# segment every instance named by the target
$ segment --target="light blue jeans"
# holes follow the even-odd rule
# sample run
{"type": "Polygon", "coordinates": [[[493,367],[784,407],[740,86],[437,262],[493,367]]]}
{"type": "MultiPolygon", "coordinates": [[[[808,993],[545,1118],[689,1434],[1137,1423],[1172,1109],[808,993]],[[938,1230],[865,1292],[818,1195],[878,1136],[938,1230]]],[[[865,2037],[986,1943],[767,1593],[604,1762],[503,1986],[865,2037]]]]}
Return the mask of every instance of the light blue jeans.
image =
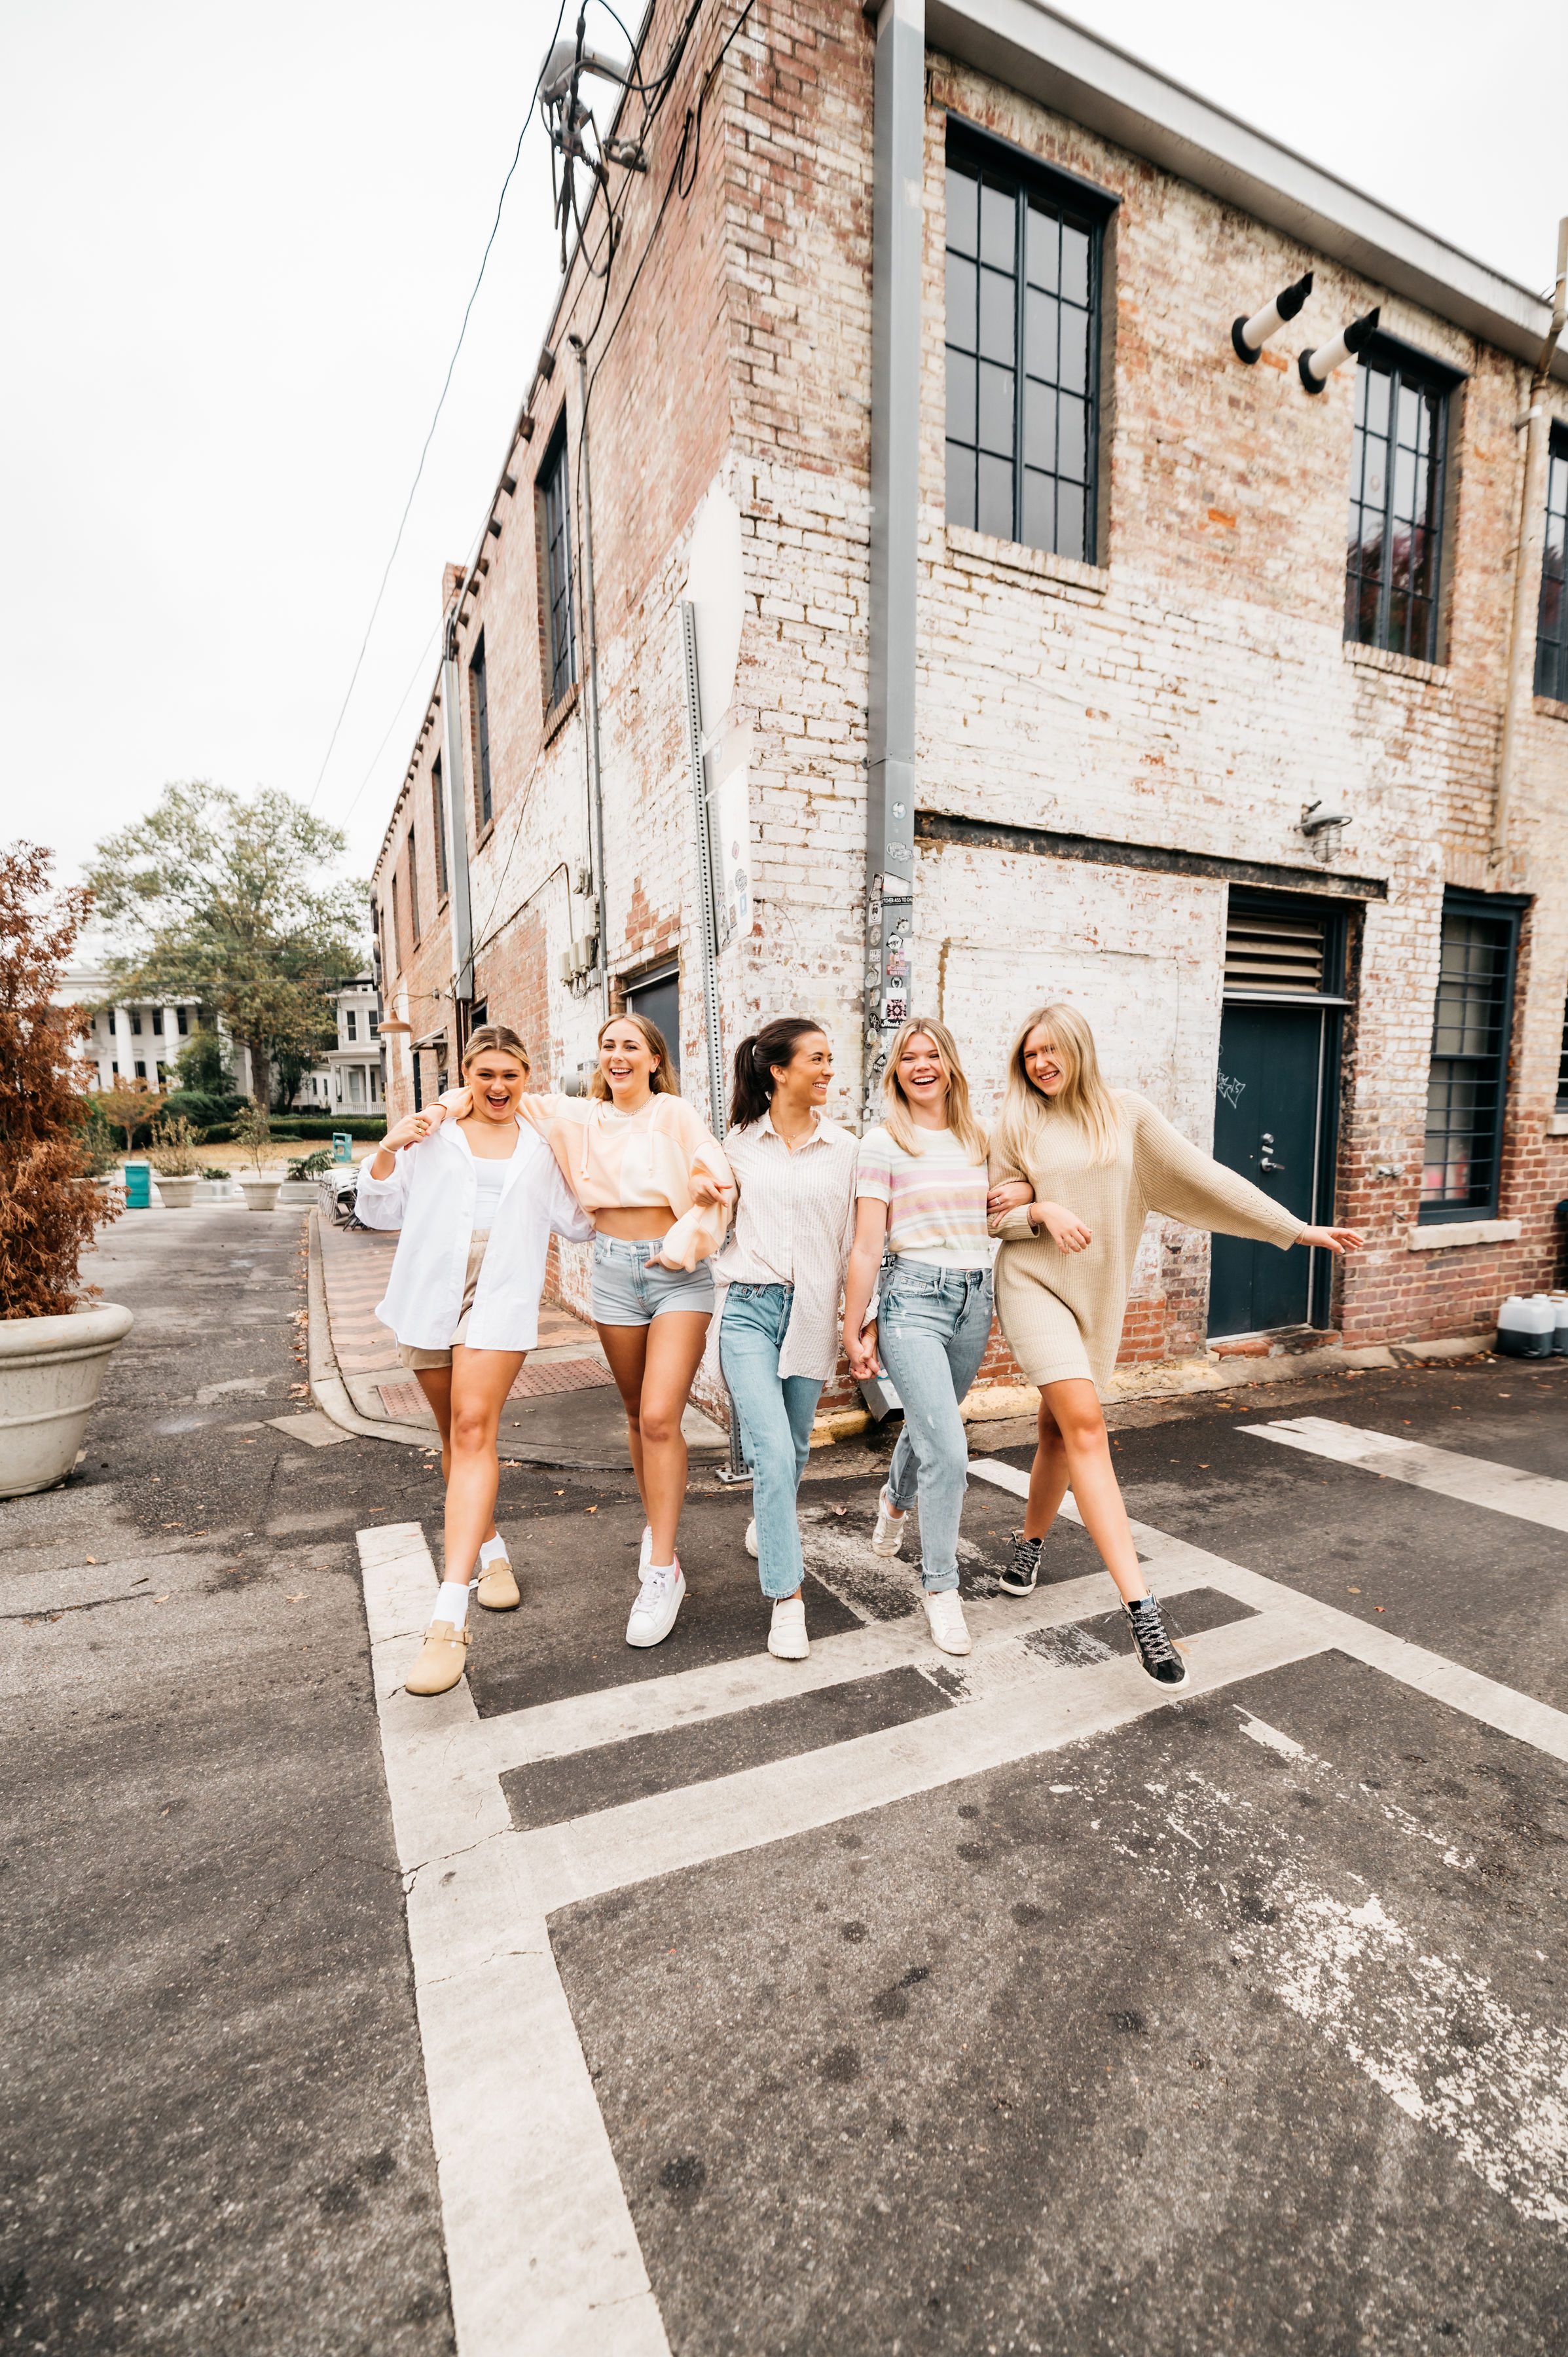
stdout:
{"type": "Polygon", "coordinates": [[[760,1582],[763,1593],[772,1600],[791,1596],[801,1584],[803,1567],[796,1510],[798,1485],[809,1457],[810,1436],[822,1383],[808,1377],[779,1375],[779,1354],[792,1308],[793,1288],[788,1286],[732,1284],[727,1287],[720,1330],[721,1365],[738,1415],[744,1455],[753,1476],[760,1582]]]}
{"type": "Polygon", "coordinates": [[[949,1269],[897,1258],[882,1290],[877,1322],[878,1351],[904,1405],[905,1426],[894,1451],[886,1486],[893,1505],[906,1512],[918,1502],[923,1587],[930,1594],[958,1588],[957,1541],[967,1481],[968,1441],[959,1408],[976,1375],[989,1340],[993,1313],[993,1278],[991,1269],[949,1269]]]}

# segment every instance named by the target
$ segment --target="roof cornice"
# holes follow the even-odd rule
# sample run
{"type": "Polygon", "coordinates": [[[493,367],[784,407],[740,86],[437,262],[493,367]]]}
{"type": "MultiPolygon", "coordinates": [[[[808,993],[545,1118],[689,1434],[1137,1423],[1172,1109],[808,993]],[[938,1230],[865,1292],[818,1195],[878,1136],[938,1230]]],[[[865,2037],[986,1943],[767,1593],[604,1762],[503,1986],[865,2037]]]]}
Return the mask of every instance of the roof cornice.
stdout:
{"type": "MultiPolygon", "coordinates": [[[[1550,324],[1549,303],[1036,0],[926,0],[927,43],[1273,227],[1308,249],[1421,306],[1528,364],[1534,362],[1550,324]]],[[[1552,375],[1568,381],[1567,344],[1554,356],[1552,375]]]]}

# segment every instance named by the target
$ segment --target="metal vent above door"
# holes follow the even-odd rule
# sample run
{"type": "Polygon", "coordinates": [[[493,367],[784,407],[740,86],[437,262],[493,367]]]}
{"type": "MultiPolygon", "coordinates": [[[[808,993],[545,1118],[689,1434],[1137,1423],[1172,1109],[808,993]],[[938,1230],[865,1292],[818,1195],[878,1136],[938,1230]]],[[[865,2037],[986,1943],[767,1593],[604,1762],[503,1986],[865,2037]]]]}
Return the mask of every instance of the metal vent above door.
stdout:
{"type": "Polygon", "coordinates": [[[1224,985],[1226,996],[1260,994],[1320,997],[1325,992],[1326,919],[1306,914],[1273,915],[1250,908],[1232,909],[1227,926],[1224,985]]]}

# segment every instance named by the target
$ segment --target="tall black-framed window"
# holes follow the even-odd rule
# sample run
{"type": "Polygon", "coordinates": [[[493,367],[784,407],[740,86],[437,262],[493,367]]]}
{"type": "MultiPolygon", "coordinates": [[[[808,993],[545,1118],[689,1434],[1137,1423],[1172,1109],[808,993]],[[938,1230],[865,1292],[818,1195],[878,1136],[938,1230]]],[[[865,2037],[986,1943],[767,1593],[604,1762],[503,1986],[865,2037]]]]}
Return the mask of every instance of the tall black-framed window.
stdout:
{"type": "Polygon", "coordinates": [[[484,631],[480,630],[468,667],[472,735],[477,831],[480,834],[490,824],[493,810],[488,709],[488,685],[484,631]]]}
{"type": "Polygon", "coordinates": [[[1562,1045],[1556,1098],[1556,1111],[1568,1110],[1568,1006],[1565,1006],[1562,1045]]]}
{"type": "Polygon", "coordinates": [[[411,931],[413,942],[416,946],[421,937],[421,928],[417,878],[415,830],[411,823],[407,837],[407,877],[411,931]]]}
{"type": "Polygon", "coordinates": [[[948,522],[1080,561],[1095,562],[1100,300],[1103,225],[1112,202],[950,120],[947,138],[946,356],[946,512],[948,522]]]}
{"type": "Polygon", "coordinates": [[[547,451],[538,481],[542,562],[543,638],[548,705],[553,707],[574,684],[577,676],[573,611],[566,434],[564,418],[547,451]]]}
{"type": "Polygon", "coordinates": [[[1444,499],[1451,373],[1376,337],[1360,356],[1357,372],[1349,493],[1344,637],[1429,662],[1437,659],[1444,499]]]}
{"type": "Polygon", "coordinates": [[[1497,1207],[1520,914],[1520,907],[1494,898],[1450,891],[1445,897],[1428,1091],[1421,1218],[1423,1222],[1494,1216],[1497,1207]]]}
{"type": "Polygon", "coordinates": [[[1537,694],[1568,703],[1568,427],[1553,423],[1550,435],[1546,509],[1545,544],[1539,604],[1534,691],[1537,694]]]}
{"type": "Polygon", "coordinates": [[[437,753],[433,762],[431,778],[434,858],[437,900],[445,899],[448,891],[445,812],[444,808],[442,757],[437,753]]]}

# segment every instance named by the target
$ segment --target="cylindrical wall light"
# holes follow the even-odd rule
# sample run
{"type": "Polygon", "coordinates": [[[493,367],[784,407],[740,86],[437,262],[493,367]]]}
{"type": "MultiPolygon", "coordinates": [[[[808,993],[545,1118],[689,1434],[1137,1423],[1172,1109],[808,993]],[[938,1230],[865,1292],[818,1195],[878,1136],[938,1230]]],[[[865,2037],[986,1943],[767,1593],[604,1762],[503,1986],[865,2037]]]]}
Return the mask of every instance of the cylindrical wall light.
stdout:
{"type": "Polygon", "coordinates": [[[1298,281],[1284,289],[1275,299],[1250,317],[1238,317],[1231,326],[1231,341],[1237,357],[1248,365],[1254,365],[1263,346],[1284,324],[1298,315],[1313,288],[1313,274],[1310,270],[1298,281]]]}
{"type": "Polygon", "coordinates": [[[1381,307],[1378,307],[1348,325],[1333,340],[1315,351],[1304,350],[1298,356],[1298,368],[1302,384],[1310,394],[1322,393],[1333,371],[1347,359],[1361,350],[1376,331],[1381,307]]]}

